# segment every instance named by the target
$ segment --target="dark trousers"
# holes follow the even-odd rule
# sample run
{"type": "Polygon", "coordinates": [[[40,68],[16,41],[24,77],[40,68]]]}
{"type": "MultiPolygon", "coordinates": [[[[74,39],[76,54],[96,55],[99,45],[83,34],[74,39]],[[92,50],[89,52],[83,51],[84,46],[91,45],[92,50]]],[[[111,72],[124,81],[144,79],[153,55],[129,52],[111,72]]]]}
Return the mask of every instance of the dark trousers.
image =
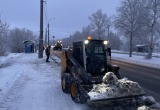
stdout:
{"type": "Polygon", "coordinates": [[[46,62],[49,62],[49,56],[51,55],[47,55],[46,62]]]}

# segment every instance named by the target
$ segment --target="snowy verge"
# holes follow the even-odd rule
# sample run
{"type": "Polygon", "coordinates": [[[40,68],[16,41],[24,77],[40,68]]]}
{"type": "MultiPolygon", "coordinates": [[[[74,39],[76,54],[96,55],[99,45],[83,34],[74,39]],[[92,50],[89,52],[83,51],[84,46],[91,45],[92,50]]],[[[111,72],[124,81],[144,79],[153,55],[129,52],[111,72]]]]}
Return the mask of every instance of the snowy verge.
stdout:
{"type": "Polygon", "coordinates": [[[160,69],[160,58],[154,58],[153,56],[153,58],[149,60],[145,59],[145,57],[143,56],[139,56],[133,55],[132,57],[128,57],[130,56],[126,54],[120,54],[112,53],[112,59],[115,60],[116,60],[129,63],[133,63],[133,64],[145,66],[154,68],[159,69],[160,69]]]}
{"type": "Polygon", "coordinates": [[[7,56],[0,56],[0,68],[9,66],[9,64],[10,66],[12,62],[15,62],[12,60],[20,56],[22,54],[12,53],[11,53],[7,56]]]}

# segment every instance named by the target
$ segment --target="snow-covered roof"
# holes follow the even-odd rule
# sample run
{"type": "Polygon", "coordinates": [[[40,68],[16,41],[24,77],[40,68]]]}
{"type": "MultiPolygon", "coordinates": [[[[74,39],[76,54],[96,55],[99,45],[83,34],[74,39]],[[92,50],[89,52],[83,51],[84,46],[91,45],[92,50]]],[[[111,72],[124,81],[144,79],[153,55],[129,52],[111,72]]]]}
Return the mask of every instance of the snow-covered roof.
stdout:
{"type": "Polygon", "coordinates": [[[138,45],[135,46],[138,47],[148,46],[148,44],[140,44],[138,45]]]}
{"type": "Polygon", "coordinates": [[[34,43],[35,45],[35,41],[31,40],[26,40],[22,42],[25,43],[34,43]]]}

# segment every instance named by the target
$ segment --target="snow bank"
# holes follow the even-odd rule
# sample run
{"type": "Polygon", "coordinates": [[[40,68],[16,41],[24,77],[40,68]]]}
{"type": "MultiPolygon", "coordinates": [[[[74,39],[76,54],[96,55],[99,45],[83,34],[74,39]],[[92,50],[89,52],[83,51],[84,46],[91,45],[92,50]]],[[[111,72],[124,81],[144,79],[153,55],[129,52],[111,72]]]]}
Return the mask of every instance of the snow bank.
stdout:
{"type": "Polygon", "coordinates": [[[150,110],[149,107],[148,108],[145,104],[144,106],[138,107],[138,110],[150,110]]]}
{"type": "Polygon", "coordinates": [[[93,89],[87,94],[89,95],[91,100],[94,100],[108,98],[113,98],[129,96],[136,95],[144,94],[144,92],[137,82],[134,82],[129,80],[125,78],[118,80],[118,78],[113,74],[115,73],[109,72],[108,73],[107,72],[103,78],[103,83],[101,84],[97,84],[93,86],[93,89]]]}
{"type": "Polygon", "coordinates": [[[7,56],[0,56],[0,68],[3,67],[5,67],[11,64],[12,63],[14,58],[16,57],[16,58],[20,56],[22,54],[12,53],[11,53],[7,56]]]}
{"type": "Polygon", "coordinates": [[[160,63],[160,58],[157,58],[153,57],[152,59],[148,60],[146,60],[144,56],[138,56],[134,55],[131,57],[130,57],[126,54],[122,54],[112,53],[112,59],[114,59],[120,61],[131,63],[138,65],[143,65],[144,66],[156,68],[160,69],[160,65],[159,61],[160,63]]]}
{"type": "Polygon", "coordinates": [[[156,104],[149,106],[144,105],[139,107],[138,106],[138,110],[160,110],[160,104],[156,103],[156,104]]]}
{"type": "Polygon", "coordinates": [[[160,110],[160,104],[156,102],[156,100],[151,96],[144,96],[140,97],[137,101],[137,102],[139,105],[138,110],[160,110]]]}

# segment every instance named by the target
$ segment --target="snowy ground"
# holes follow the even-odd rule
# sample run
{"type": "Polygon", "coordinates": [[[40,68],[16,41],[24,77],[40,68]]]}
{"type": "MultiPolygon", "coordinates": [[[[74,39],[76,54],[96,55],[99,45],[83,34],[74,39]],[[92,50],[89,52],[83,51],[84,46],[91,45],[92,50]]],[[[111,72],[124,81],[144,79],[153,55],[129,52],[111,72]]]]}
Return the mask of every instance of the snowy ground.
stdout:
{"type": "MultiPolygon", "coordinates": [[[[10,54],[9,56],[0,58],[0,110],[109,110],[111,109],[101,108],[93,108],[88,106],[84,104],[77,104],[73,102],[69,94],[67,94],[63,93],[61,89],[60,78],[60,68],[59,64],[52,60],[49,60],[52,62],[46,63],[45,60],[46,56],[45,55],[43,59],[38,59],[38,57],[37,53],[30,54],[26,54],[23,53],[19,54],[10,54]]],[[[118,56],[113,54],[114,58],[118,56]]],[[[59,60],[56,61],[59,62],[59,60]]],[[[119,54],[118,57],[120,56],[119,54]]]]}
{"type": "MultiPolygon", "coordinates": [[[[6,58],[5,57],[6,62],[10,64],[10,65],[0,68],[0,110],[83,110],[88,109],[87,106],[83,105],[78,105],[73,102],[70,97],[70,95],[62,93],[61,89],[60,80],[60,68],[58,64],[53,61],[49,63],[45,63],[45,57],[42,59],[37,59],[38,55],[36,54],[13,54],[6,58]]],[[[2,63],[5,64],[5,62],[2,63]]]]}

